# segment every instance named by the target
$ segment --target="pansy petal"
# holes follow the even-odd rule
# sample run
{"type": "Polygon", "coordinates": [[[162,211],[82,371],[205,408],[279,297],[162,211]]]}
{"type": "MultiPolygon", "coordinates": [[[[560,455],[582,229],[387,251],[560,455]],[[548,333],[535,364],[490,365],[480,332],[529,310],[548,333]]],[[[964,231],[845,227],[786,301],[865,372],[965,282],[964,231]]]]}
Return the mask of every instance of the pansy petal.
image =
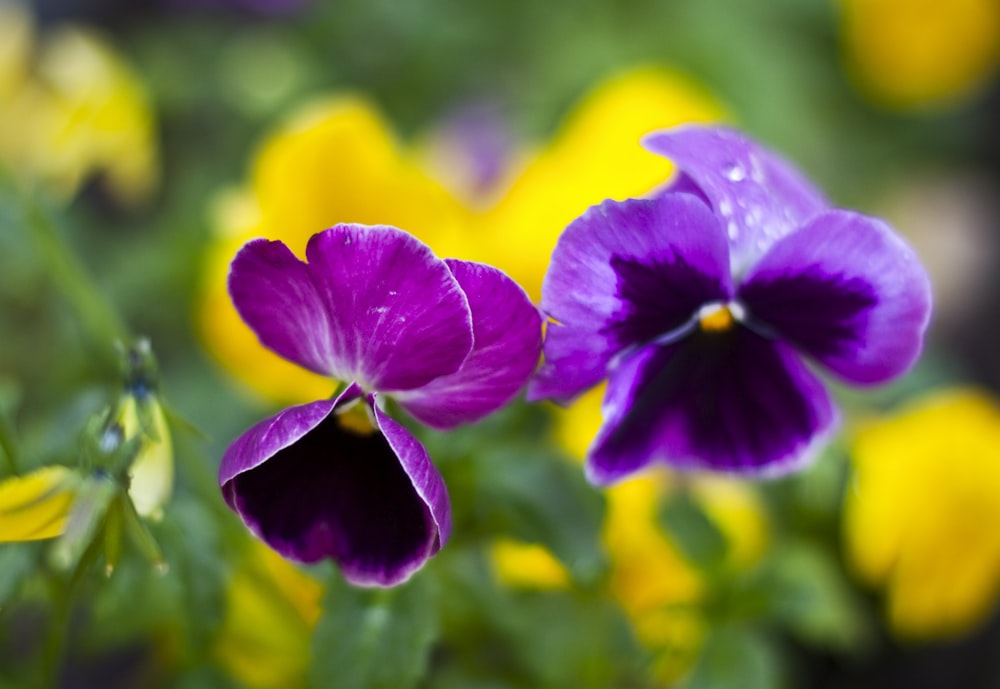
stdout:
{"type": "Polygon", "coordinates": [[[473,351],[457,373],[438,378],[418,389],[397,394],[396,398],[407,411],[423,423],[436,429],[446,429],[481,419],[509,402],[521,389],[536,368],[540,355],[542,326],[540,313],[531,303],[523,289],[498,269],[484,264],[450,259],[446,262],[468,298],[472,316],[474,339],[473,351]]]}
{"type": "Polygon", "coordinates": [[[740,297],[754,318],[849,382],[860,384],[882,383],[908,370],[917,359],[931,312],[930,282],[914,252],[884,221],[839,209],[819,215],[800,230],[776,243],[753,269],[740,289],[740,297]]]}
{"type": "Polygon", "coordinates": [[[432,545],[428,555],[434,555],[449,538],[452,528],[450,504],[446,486],[443,479],[432,462],[425,448],[410,432],[375,405],[373,409],[377,424],[399,460],[400,464],[411,482],[414,489],[428,508],[435,525],[437,536],[432,545]]]}
{"type": "Polygon", "coordinates": [[[357,585],[390,586],[404,581],[438,549],[450,525],[443,483],[416,440],[405,443],[397,427],[387,427],[388,433],[359,433],[340,425],[333,401],[326,400],[288,409],[252,428],[227,450],[220,478],[225,501],[237,512],[250,530],[288,559],[309,563],[329,557],[339,565],[346,579],[357,585]]]}
{"type": "Polygon", "coordinates": [[[331,327],[324,304],[309,275],[307,268],[282,242],[257,239],[246,243],[233,258],[228,279],[229,292],[234,305],[243,320],[257,335],[262,344],[283,357],[317,373],[332,375],[334,356],[331,339],[331,327]]]}
{"type": "Polygon", "coordinates": [[[647,135],[642,143],[649,151],[669,158],[700,188],[724,223],[733,249],[733,271],[739,273],[761,256],[773,242],[791,232],[814,215],[826,209],[828,205],[823,196],[786,160],[733,130],[721,127],[684,126],[647,135]]]}
{"type": "Polygon", "coordinates": [[[603,409],[605,422],[588,455],[587,473],[592,482],[606,485],[627,477],[655,462],[681,468],[695,468],[754,475],[777,475],[796,469],[813,456],[815,448],[832,431],[838,416],[827,391],[787,345],[764,338],[741,326],[722,333],[697,332],[679,342],[644,348],[625,361],[612,373],[603,409]]]}
{"type": "Polygon", "coordinates": [[[407,233],[393,227],[341,224],[313,236],[307,246],[308,269],[325,305],[331,331],[331,347],[337,379],[358,381],[366,390],[409,390],[426,384],[435,378],[453,373],[459,369],[472,349],[473,340],[472,321],[467,298],[446,264],[435,256],[427,246],[407,233]]]}
{"type": "Polygon", "coordinates": [[[550,396],[565,401],[603,378],[611,359],[623,349],[649,342],[686,324],[703,303],[727,299],[732,293],[726,238],[711,210],[693,195],[678,192],[653,199],[609,200],[588,210],[564,231],[555,249],[543,287],[542,309],[551,320],[544,347],[546,361],[528,391],[531,400],[550,396]]]}

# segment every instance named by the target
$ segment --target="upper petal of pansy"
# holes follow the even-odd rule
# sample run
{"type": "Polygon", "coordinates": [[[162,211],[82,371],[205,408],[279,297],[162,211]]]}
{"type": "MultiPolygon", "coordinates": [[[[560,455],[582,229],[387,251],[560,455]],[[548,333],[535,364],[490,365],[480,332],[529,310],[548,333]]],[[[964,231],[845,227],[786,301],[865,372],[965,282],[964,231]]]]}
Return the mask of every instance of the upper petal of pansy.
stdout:
{"type": "Polygon", "coordinates": [[[219,478],[226,501],[240,516],[249,529],[285,557],[310,564],[328,556],[338,564],[347,580],[358,585],[390,586],[404,581],[438,550],[450,530],[450,514],[445,486],[423,447],[402,428],[376,411],[380,432],[360,433],[342,426],[335,410],[339,402],[327,400],[290,408],[252,428],[227,449],[219,478]]]}
{"type": "Polygon", "coordinates": [[[766,339],[740,325],[723,332],[697,332],[684,339],[667,345],[645,347],[621,363],[611,376],[603,408],[605,421],[588,454],[587,475],[595,484],[609,484],[625,478],[657,461],[680,468],[696,468],[756,475],[776,475],[793,470],[811,458],[818,443],[831,432],[838,418],[826,389],[787,345],[766,339]]]}
{"type": "Polygon", "coordinates": [[[608,364],[622,349],[647,342],[686,324],[703,303],[729,298],[732,291],[726,239],[717,219],[706,205],[692,195],[678,193],[651,199],[610,200],[591,208],[567,228],[559,239],[543,284],[542,311],[555,322],[549,324],[544,349],[546,361],[530,386],[529,398],[553,397],[565,401],[605,377],[608,364]]]}
{"type": "Polygon", "coordinates": [[[773,242],[791,232],[814,215],[826,209],[828,205],[822,194],[786,160],[733,130],[719,127],[684,126],[654,133],[644,137],[643,144],[649,151],[670,158],[709,200],[725,225],[733,251],[733,272],[740,273],[766,251],[773,242]]]}
{"type": "Polygon", "coordinates": [[[423,387],[397,394],[396,398],[409,413],[428,426],[445,429],[477,420],[495,411],[511,400],[522,388],[537,366],[541,347],[541,316],[529,300],[524,290],[498,269],[484,264],[450,259],[446,262],[468,298],[472,316],[474,339],[474,349],[459,371],[433,380],[423,387]]]}
{"type": "Polygon", "coordinates": [[[367,391],[411,390],[459,369],[473,347],[472,321],[468,300],[446,263],[434,256],[430,248],[407,233],[393,227],[341,224],[311,237],[306,250],[309,274],[327,310],[334,376],[342,380],[357,380],[367,391]]]}
{"type": "Polygon", "coordinates": [[[256,239],[243,246],[232,261],[228,281],[229,291],[233,304],[243,320],[257,335],[262,344],[282,356],[314,372],[330,375],[334,374],[336,357],[332,340],[332,327],[324,304],[309,275],[307,268],[282,242],[256,239]]]}
{"type": "Polygon", "coordinates": [[[918,357],[931,312],[931,293],[928,277],[912,249],[883,221],[848,211],[836,210],[819,215],[797,232],[777,242],[748,275],[738,293],[752,317],[848,381],[860,384],[881,383],[908,370],[918,357]]]}

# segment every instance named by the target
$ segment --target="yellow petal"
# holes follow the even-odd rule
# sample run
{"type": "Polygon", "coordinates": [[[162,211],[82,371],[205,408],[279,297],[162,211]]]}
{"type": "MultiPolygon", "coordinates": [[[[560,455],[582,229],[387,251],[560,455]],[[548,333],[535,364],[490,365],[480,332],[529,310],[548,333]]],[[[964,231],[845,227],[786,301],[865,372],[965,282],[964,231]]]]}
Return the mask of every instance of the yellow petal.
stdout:
{"type": "Polygon", "coordinates": [[[886,105],[904,108],[952,105],[966,98],[986,83],[990,76],[995,73],[1000,59],[1000,4],[993,0],[954,0],[947,2],[932,0],[842,0],[844,52],[849,71],[860,88],[875,100],[886,105]]]}
{"type": "Polygon", "coordinates": [[[0,482],[0,542],[28,541],[55,538],[63,533],[75,494],[76,476],[71,470],[60,466],[51,466],[36,470],[24,476],[8,478],[0,482]]]}
{"type": "Polygon", "coordinates": [[[844,515],[845,544],[849,560],[860,578],[886,589],[890,622],[899,636],[929,638],[962,634],[974,628],[993,610],[1000,588],[1000,515],[1000,406],[988,393],[963,389],[935,393],[915,402],[891,417],[869,423],[854,435],[852,450],[854,474],[846,499],[844,515]]]}
{"type": "Polygon", "coordinates": [[[31,15],[22,3],[11,0],[0,0],[0,102],[7,103],[15,91],[20,88],[27,75],[30,57],[33,47],[33,24],[31,15]]]}
{"type": "Polygon", "coordinates": [[[98,35],[78,27],[65,26],[57,30],[46,39],[35,70],[35,78],[19,103],[22,141],[20,165],[30,174],[48,185],[58,196],[69,197],[93,173],[102,173],[112,192],[124,203],[135,203],[146,197],[156,184],[158,173],[152,113],[140,83],[121,58],[98,35]]]}
{"type": "Polygon", "coordinates": [[[483,233],[491,242],[475,247],[480,251],[479,260],[488,260],[508,272],[536,300],[540,299],[541,283],[558,236],[567,225],[590,206],[609,198],[622,199],[641,196],[666,182],[673,169],[666,159],[649,153],[640,146],[640,139],[649,132],[688,122],[716,121],[723,115],[720,107],[699,86],[679,75],[659,68],[638,68],[612,78],[587,95],[567,119],[553,141],[526,168],[503,199],[483,217],[483,233]]]}
{"type": "Polygon", "coordinates": [[[507,585],[524,588],[547,589],[565,588],[569,582],[569,576],[564,566],[543,546],[536,544],[523,543],[508,539],[499,539],[492,544],[490,554],[498,579],[507,585]]]}
{"type": "Polygon", "coordinates": [[[262,544],[255,541],[245,559],[233,576],[226,595],[226,610],[215,651],[221,666],[252,689],[265,689],[303,686],[309,661],[311,632],[320,612],[319,604],[322,588],[315,580],[300,571],[262,544]]]}
{"type": "MultiPolygon", "coordinates": [[[[128,471],[130,479],[128,493],[138,514],[144,517],[158,519],[162,514],[162,509],[172,493],[174,474],[172,440],[161,405],[155,398],[150,398],[142,403],[147,405],[152,424],[151,433],[142,439],[140,449],[128,471]]],[[[126,440],[134,437],[139,431],[139,414],[136,397],[128,394],[122,401],[120,420],[126,440]]]]}

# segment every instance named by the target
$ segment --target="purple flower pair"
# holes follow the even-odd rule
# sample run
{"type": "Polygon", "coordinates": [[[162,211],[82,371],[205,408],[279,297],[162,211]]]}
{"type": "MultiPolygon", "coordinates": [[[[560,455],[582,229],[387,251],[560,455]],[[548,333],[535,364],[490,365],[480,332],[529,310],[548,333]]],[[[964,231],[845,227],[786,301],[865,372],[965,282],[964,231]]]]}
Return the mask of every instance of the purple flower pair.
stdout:
{"type": "MultiPolygon", "coordinates": [[[[589,452],[587,472],[593,483],[612,484],[658,461],[677,467],[772,475],[798,468],[835,429],[838,413],[828,393],[802,356],[851,384],[878,384],[904,373],[917,359],[930,315],[929,281],[913,252],[883,221],[830,206],[789,163],[729,129],[682,128],[647,136],[646,148],[673,160],[682,173],[653,199],[610,200],[590,209],[563,232],[543,286],[542,310],[549,317],[543,365],[529,387],[529,398],[567,401],[607,377],[603,424],[589,452]]],[[[451,528],[447,489],[422,445],[384,411],[381,400],[390,395],[414,418],[438,430],[477,420],[511,401],[535,370],[540,351],[541,317],[522,289],[494,267],[434,257],[429,248],[399,229],[344,224],[313,236],[302,263],[282,243],[256,240],[241,248],[231,267],[229,290],[236,308],[264,345],[295,363],[349,384],[336,398],[293,407],[251,428],[227,449],[219,472],[224,498],[254,533],[287,558],[305,562],[333,558],[349,581],[363,585],[391,585],[403,581],[440,548],[451,528]],[[366,434],[342,422],[342,414],[358,403],[368,410],[373,428],[366,434]]]]}
{"type": "Polygon", "coordinates": [[[728,129],[688,127],[652,134],[643,141],[649,151],[669,157],[681,171],[674,182],[655,198],[603,202],[573,222],[560,237],[543,285],[542,311],[549,317],[544,352],[546,361],[529,388],[529,399],[551,398],[565,402],[607,377],[602,426],[588,453],[587,476],[596,484],[614,483],[654,463],[762,475],[782,474],[802,465],[837,425],[838,413],[824,385],[803,361],[803,356],[849,384],[868,385],[885,382],[907,371],[918,357],[930,314],[930,283],[914,253],[882,220],[833,208],[787,161],[728,129]]]}
{"type": "Polygon", "coordinates": [[[310,564],[328,556],[338,563],[346,579],[358,585],[392,585],[405,580],[439,549],[452,529],[446,486],[421,443],[383,410],[382,399],[391,396],[414,418],[438,430],[477,420],[511,401],[536,368],[541,346],[541,317],[522,289],[496,268],[471,262],[437,259],[428,247],[396,227],[341,224],[311,237],[306,250],[307,262],[299,261],[283,243],[255,239],[240,250],[230,267],[229,290],[237,310],[265,346],[305,368],[350,383],[337,397],[290,408],[248,430],[225,451],[219,477],[225,499],[254,533],[285,557],[310,564]],[[373,427],[368,433],[342,422],[342,414],[356,404],[366,405],[373,427]]]}

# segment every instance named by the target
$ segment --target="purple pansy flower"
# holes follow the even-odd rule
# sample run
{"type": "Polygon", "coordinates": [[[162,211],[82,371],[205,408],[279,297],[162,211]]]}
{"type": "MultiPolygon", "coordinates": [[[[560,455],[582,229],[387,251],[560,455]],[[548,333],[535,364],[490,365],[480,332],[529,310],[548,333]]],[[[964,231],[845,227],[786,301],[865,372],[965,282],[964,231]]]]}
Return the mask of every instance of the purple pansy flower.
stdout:
{"type": "Polygon", "coordinates": [[[251,428],[229,446],[222,460],[219,479],[226,502],[255,534],[287,558],[308,563],[328,557],[338,563],[345,577],[354,584],[388,586],[404,581],[443,545],[452,527],[446,486],[422,445],[384,411],[381,401],[390,395],[417,420],[439,430],[480,419],[511,401],[534,371],[541,348],[541,317],[522,289],[499,270],[483,264],[437,258],[427,246],[395,227],[341,224],[311,237],[306,250],[307,262],[299,261],[283,243],[258,239],[245,244],[232,262],[228,285],[235,308],[267,348],[308,369],[350,383],[336,398],[289,408],[251,428]],[[358,432],[342,422],[342,413],[355,404],[367,404],[373,432],[358,432]]]}
{"type": "Polygon", "coordinates": [[[542,310],[550,317],[544,349],[546,361],[529,387],[529,399],[553,398],[563,403],[607,377],[609,381],[603,407],[604,422],[588,452],[587,476],[598,485],[615,482],[658,461],[674,466],[768,475],[782,474],[803,464],[837,425],[838,413],[822,383],[803,362],[803,356],[847,382],[862,385],[882,383],[907,371],[918,357],[930,314],[930,283],[914,252],[881,220],[833,207],[786,161],[734,131],[722,128],[685,127],[649,135],[643,142],[647,149],[670,158],[681,171],[673,184],[655,198],[603,202],[570,224],[558,241],[543,287],[542,310]]]}

